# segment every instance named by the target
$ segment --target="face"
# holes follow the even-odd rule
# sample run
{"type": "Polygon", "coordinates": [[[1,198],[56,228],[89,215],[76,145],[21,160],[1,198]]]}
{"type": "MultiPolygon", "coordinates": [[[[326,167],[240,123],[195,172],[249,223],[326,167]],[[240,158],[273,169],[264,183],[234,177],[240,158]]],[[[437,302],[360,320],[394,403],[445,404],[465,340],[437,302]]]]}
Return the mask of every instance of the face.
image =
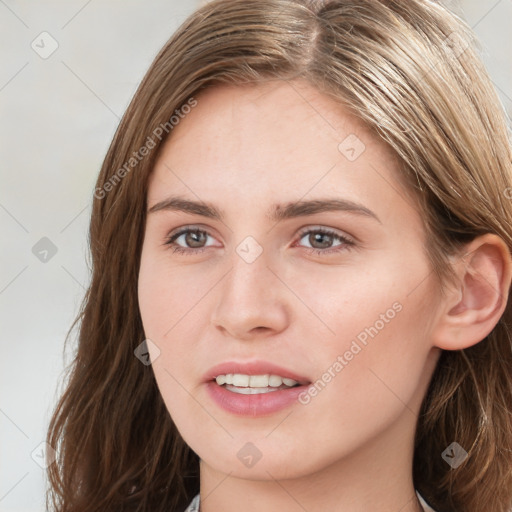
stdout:
{"type": "Polygon", "coordinates": [[[436,361],[430,338],[439,294],[425,252],[421,216],[398,182],[398,163],[389,149],[337,103],[305,83],[276,81],[256,86],[222,86],[201,92],[197,106],[174,128],[159,157],[149,182],[147,219],[139,277],[139,304],[155,377],[171,417],[188,445],[198,454],[203,463],[223,473],[256,479],[291,478],[310,474],[372,448],[374,457],[405,438],[412,440],[419,407],[436,361]],[[256,375],[276,375],[294,380],[288,381],[252,379],[256,375]],[[216,383],[215,376],[236,374],[231,384],[216,383]]]}

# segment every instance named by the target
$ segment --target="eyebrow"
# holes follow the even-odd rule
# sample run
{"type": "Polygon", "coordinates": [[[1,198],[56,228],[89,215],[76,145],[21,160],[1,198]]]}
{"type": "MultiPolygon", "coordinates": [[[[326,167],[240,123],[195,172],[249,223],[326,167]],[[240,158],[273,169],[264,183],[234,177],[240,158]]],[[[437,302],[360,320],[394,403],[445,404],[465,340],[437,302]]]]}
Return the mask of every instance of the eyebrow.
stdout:
{"type": "MultiPolygon", "coordinates": [[[[272,222],[279,222],[285,220],[303,216],[313,215],[317,213],[335,211],[342,211],[374,219],[381,224],[379,217],[372,211],[363,205],[347,199],[337,198],[327,198],[271,205],[265,216],[272,222]]],[[[225,217],[225,213],[210,203],[194,201],[178,196],[172,196],[155,204],[148,210],[148,214],[160,211],[178,211],[203,216],[207,218],[223,221],[225,217]]]]}

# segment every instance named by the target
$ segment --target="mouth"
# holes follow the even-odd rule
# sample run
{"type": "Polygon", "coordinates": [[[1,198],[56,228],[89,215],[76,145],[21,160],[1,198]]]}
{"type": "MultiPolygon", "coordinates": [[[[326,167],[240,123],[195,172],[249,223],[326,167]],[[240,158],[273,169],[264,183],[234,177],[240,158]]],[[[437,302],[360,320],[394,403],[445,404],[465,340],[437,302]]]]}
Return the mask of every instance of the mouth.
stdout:
{"type": "Polygon", "coordinates": [[[258,416],[272,414],[297,402],[301,394],[305,392],[307,387],[311,384],[311,380],[283,367],[267,362],[254,361],[250,362],[230,362],[221,364],[214,367],[205,375],[203,380],[210,396],[217,405],[229,412],[237,415],[258,416]]]}
{"type": "Polygon", "coordinates": [[[221,374],[211,381],[231,392],[248,395],[261,394],[296,388],[308,383],[301,384],[294,379],[280,376],[282,375],[268,374],[253,375],[243,374],[221,374]]]}

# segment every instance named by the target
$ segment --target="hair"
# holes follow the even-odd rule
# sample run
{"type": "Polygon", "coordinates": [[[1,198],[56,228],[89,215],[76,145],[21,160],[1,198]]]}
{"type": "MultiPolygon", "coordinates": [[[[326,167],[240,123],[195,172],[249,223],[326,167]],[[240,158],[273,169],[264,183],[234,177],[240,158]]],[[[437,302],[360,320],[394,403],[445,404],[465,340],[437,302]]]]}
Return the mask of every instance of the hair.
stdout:
{"type": "MultiPolygon", "coordinates": [[[[481,59],[475,35],[463,20],[433,0],[214,0],[194,12],[178,29],[155,58],[121,120],[105,158],[96,183],[90,224],[91,280],[78,315],[67,334],[79,325],[78,346],[66,371],[66,387],[52,415],[46,441],[57,450],[57,462],[48,467],[47,508],[67,512],[182,510],[199,490],[199,458],[181,437],[160,395],[151,366],[142,365],[133,352],[145,338],[137,298],[138,274],[146,220],[148,179],[163,143],[172,135],[171,116],[207,87],[264,83],[273,80],[303,80],[346,107],[397,155],[402,178],[422,215],[426,236],[425,250],[441,288],[454,276],[448,258],[477,236],[491,232],[502,238],[512,253],[512,213],[510,202],[512,179],[511,137],[506,114],[481,59]],[[145,158],[134,158],[146,146],[145,158]]],[[[420,411],[415,440],[413,466],[414,485],[429,504],[440,512],[508,512],[512,507],[512,303],[507,299],[506,309],[492,332],[478,344],[464,350],[442,351],[420,411]],[[440,456],[454,440],[469,453],[464,462],[454,470],[440,456]]]]}

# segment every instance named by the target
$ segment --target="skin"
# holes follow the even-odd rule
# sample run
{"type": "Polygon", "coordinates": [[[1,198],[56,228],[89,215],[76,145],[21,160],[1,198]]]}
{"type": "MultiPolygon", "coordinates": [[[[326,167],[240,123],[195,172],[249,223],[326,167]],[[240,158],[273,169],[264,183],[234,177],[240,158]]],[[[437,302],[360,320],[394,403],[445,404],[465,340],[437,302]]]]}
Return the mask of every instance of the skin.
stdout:
{"type": "Polygon", "coordinates": [[[306,83],[276,81],[256,86],[221,86],[198,94],[198,105],[176,126],[160,154],[149,182],[148,209],[171,195],[212,203],[226,215],[222,221],[180,211],[160,210],[148,214],[139,277],[139,304],[146,336],[155,344],[150,349],[153,370],[166,406],[185,441],[200,457],[202,512],[255,511],[420,511],[412,480],[413,442],[419,408],[442,348],[457,349],[477,342],[493,328],[505,306],[498,296],[506,296],[511,270],[504,243],[490,235],[469,247],[482,257],[455,261],[464,287],[442,295],[425,253],[421,215],[398,181],[398,162],[391,151],[339,105],[306,83]],[[299,403],[264,417],[240,417],[219,408],[208,395],[201,377],[213,366],[224,361],[263,359],[283,366],[316,382],[351,346],[356,337],[397,303],[401,308],[306,406],[299,403]],[[271,223],[264,214],[274,204],[335,197],[352,200],[375,212],[379,220],[350,212],[327,211],[271,223]],[[207,231],[203,239],[181,236],[174,244],[190,250],[189,254],[175,253],[165,242],[169,235],[186,226],[207,231]],[[254,238],[264,251],[253,263],[247,263],[235,250],[248,235],[254,238]],[[361,155],[352,162],[338,145],[353,133],[366,146],[361,155]],[[236,454],[249,441],[262,453],[260,461],[246,468],[236,454]],[[315,240],[315,228],[327,228],[353,241],[348,246],[334,236],[315,240]],[[485,279],[466,280],[467,263],[473,261],[485,279]],[[324,255],[307,251],[313,246],[324,255]],[[300,235],[304,227],[314,231],[300,235]]]}

